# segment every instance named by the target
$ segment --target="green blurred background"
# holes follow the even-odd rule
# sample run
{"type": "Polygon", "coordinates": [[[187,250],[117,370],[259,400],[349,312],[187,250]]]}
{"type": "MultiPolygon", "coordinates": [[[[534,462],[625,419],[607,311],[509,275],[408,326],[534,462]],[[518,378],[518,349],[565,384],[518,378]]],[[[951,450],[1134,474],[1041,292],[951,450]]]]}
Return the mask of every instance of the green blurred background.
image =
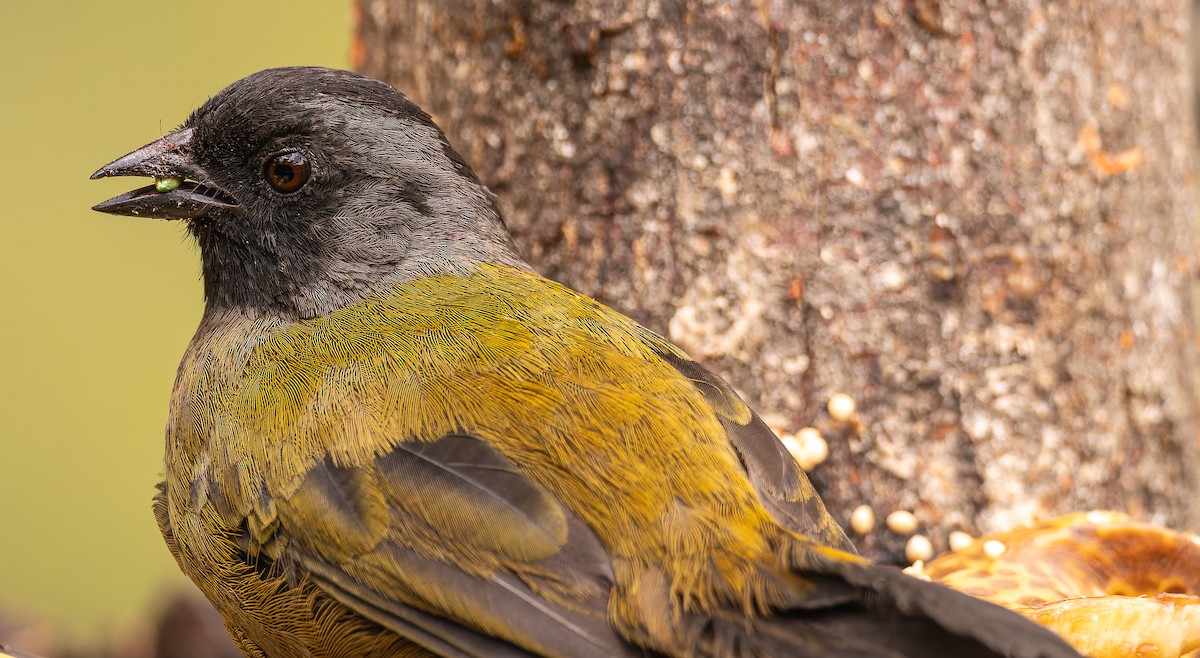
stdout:
{"type": "Polygon", "coordinates": [[[202,305],[197,253],[179,224],[99,215],[90,205],[143,183],[131,179],[87,180],[94,169],[178,126],[192,109],[231,81],[262,68],[302,63],[347,68],[350,37],[350,2],[224,1],[169,5],[121,0],[35,3],[0,1],[0,61],[5,63],[0,109],[0,298],[5,299],[0,334],[0,614],[30,615],[63,625],[78,640],[93,639],[146,617],[170,591],[187,586],[159,536],[149,505],[159,478],[167,404],[178,360],[195,327],[202,305]]]}

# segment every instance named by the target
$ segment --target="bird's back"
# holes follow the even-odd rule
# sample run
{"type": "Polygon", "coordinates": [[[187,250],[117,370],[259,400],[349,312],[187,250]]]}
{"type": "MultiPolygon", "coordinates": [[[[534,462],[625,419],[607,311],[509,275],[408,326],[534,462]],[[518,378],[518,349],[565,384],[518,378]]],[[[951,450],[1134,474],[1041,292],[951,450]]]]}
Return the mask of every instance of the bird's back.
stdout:
{"type": "Polygon", "coordinates": [[[422,277],[324,317],[294,322],[235,314],[206,317],[181,366],[168,434],[166,489],[155,510],[182,567],[218,605],[243,647],[269,655],[409,655],[408,637],[439,654],[457,656],[640,656],[643,647],[671,655],[862,655],[927,634],[954,652],[977,645],[950,635],[939,640],[937,623],[918,620],[923,609],[871,611],[867,605],[871,566],[826,545],[844,546],[844,536],[775,438],[725,383],[636,322],[566,288],[514,267],[482,266],[473,274],[422,277]]]}

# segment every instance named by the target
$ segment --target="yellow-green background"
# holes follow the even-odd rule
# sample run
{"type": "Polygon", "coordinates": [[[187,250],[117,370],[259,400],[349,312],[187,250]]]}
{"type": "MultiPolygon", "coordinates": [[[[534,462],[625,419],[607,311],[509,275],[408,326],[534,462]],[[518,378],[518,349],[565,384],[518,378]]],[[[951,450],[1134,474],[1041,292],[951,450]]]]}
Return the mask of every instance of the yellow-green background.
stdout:
{"type": "Polygon", "coordinates": [[[94,635],[141,618],[168,590],[185,585],[159,536],[149,507],[154,485],[160,479],[163,427],[176,364],[202,310],[197,255],[178,223],[100,215],[89,210],[91,204],[144,183],[134,179],[87,180],[96,168],[177,126],[195,106],[233,80],[265,67],[296,64],[348,67],[349,2],[211,1],[188,3],[143,3],[119,0],[58,2],[0,0],[0,349],[0,616],[14,611],[60,622],[80,636],[94,635]]]}

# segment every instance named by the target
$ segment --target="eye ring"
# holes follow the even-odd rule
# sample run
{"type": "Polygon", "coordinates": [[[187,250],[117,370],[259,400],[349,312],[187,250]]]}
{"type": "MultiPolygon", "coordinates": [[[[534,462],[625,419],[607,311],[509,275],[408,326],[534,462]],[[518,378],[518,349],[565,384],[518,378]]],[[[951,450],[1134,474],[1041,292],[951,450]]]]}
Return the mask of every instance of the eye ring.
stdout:
{"type": "Polygon", "coordinates": [[[271,187],[280,193],[287,194],[295,192],[304,186],[310,178],[311,172],[311,166],[302,152],[292,151],[278,154],[268,159],[264,165],[263,176],[271,187]]]}

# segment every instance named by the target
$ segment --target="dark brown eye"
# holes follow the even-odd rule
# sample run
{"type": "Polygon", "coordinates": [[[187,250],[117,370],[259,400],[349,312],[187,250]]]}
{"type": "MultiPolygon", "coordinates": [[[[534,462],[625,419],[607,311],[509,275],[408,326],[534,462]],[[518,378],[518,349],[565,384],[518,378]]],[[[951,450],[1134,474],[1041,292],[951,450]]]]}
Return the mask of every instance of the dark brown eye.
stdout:
{"type": "Polygon", "coordinates": [[[264,168],[264,176],[269,184],[276,190],[285,194],[297,191],[308,181],[311,171],[311,167],[303,154],[298,152],[290,152],[277,155],[268,160],[264,168]]]}

